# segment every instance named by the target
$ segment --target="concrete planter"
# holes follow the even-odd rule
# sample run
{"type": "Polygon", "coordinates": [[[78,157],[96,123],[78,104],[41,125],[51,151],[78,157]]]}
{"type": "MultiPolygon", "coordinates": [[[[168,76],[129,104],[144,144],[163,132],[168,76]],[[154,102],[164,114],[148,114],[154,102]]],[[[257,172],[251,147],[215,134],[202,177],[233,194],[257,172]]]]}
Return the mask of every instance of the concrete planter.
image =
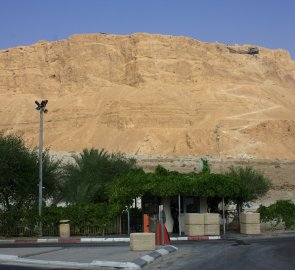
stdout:
{"type": "Polygon", "coordinates": [[[204,226],[205,225],[185,225],[185,234],[188,236],[203,236],[205,235],[204,226]]]}
{"type": "Polygon", "coordinates": [[[155,233],[131,233],[130,236],[130,250],[135,251],[148,251],[155,250],[156,247],[155,242],[155,233]]]}
{"type": "Polygon", "coordinates": [[[260,224],[260,214],[258,213],[241,213],[240,216],[240,233],[247,234],[259,234],[261,233],[260,224]]]}
{"type": "Polygon", "coordinates": [[[220,235],[220,226],[219,224],[217,225],[205,225],[204,227],[204,231],[205,235],[214,236],[220,235]]]}
{"type": "Polygon", "coordinates": [[[192,213],[188,214],[189,213],[185,214],[185,225],[203,225],[204,223],[204,215],[202,214],[192,213]]]}
{"type": "Polygon", "coordinates": [[[261,232],[260,228],[260,224],[247,224],[241,223],[240,226],[240,232],[243,234],[260,234],[261,232]]]}
{"type": "Polygon", "coordinates": [[[248,223],[252,224],[256,224],[260,223],[260,214],[258,213],[241,213],[240,216],[240,223],[244,223],[244,224],[248,223]]]}
{"type": "Polygon", "coordinates": [[[208,214],[204,214],[204,224],[213,225],[219,225],[220,223],[220,215],[216,213],[206,213],[208,214]]]}

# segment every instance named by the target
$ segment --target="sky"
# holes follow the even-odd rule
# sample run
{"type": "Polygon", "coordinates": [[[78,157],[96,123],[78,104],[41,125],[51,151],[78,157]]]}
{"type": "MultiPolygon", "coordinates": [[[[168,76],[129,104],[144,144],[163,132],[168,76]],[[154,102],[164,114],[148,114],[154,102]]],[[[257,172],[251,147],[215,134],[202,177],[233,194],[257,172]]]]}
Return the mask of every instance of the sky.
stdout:
{"type": "Polygon", "coordinates": [[[131,34],[137,32],[186,36],[205,42],[218,42],[228,44],[251,44],[274,49],[281,48],[289,51],[295,60],[295,0],[155,0],[0,0],[0,49],[4,49],[17,46],[30,45],[40,40],[54,41],[67,38],[72,34],[90,33],[131,34]]]}

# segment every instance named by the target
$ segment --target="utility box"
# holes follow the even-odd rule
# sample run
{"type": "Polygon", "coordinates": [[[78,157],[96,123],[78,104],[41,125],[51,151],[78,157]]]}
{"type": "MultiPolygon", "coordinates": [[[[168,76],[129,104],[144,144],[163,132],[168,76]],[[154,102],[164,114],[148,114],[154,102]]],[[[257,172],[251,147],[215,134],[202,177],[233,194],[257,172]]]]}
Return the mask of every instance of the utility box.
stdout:
{"type": "Polygon", "coordinates": [[[59,231],[59,236],[62,238],[66,238],[70,237],[70,223],[69,225],[70,220],[60,220],[59,231]]]}

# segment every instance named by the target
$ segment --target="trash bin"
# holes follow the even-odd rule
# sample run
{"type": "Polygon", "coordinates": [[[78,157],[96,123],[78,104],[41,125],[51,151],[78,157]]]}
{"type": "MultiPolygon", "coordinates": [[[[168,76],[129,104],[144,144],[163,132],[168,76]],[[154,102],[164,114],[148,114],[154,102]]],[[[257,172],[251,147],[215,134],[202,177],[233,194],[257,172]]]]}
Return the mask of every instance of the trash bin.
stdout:
{"type": "Polygon", "coordinates": [[[59,236],[62,238],[66,238],[70,237],[70,223],[69,225],[70,220],[60,220],[59,231],[59,236]]]}

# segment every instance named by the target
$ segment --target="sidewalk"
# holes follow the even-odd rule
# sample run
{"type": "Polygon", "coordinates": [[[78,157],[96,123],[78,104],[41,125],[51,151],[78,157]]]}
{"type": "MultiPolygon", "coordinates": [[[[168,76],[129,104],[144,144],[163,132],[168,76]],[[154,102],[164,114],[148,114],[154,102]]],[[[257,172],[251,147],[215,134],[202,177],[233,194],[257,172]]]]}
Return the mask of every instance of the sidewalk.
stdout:
{"type": "MultiPolygon", "coordinates": [[[[0,239],[0,264],[8,264],[37,266],[47,266],[62,267],[84,269],[90,269],[100,267],[104,267],[124,269],[139,269],[161,257],[177,251],[176,247],[172,245],[164,246],[158,246],[156,250],[151,252],[145,252],[131,251],[129,246],[130,238],[126,236],[108,236],[106,237],[81,237],[59,238],[28,238],[0,239]],[[90,244],[92,243],[101,243],[102,245],[96,246],[83,245],[73,248],[71,245],[59,247],[55,244],[90,244]],[[7,247],[7,243],[10,248],[1,248],[1,245],[7,247]],[[29,248],[21,244],[30,244],[29,248]],[[103,245],[104,244],[113,243],[113,245],[103,245]],[[45,242],[46,247],[42,246],[45,242]]],[[[175,236],[170,238],[171,242],[183,241],[214,240],[221,238],[218,236],[209,236],[189,237],[183,236],[181,237],[175,236]]]]}
{"type": "Polygon", "coordinates": [[[124,269],[139,269],[161,257],[177,251],[177,248],[171,245],[167,246],[159,247],[154,251],[131,251],[128,244],[122,244],[120,245],[84,246],[71,246],[63,247],[53,246],[41,247],[38,245],[27,247],[19,247],[15,245],[11,248],[0,248],[0,264],[19,265],[26,266],[61,267],[81,269],[91,269],[100,267],[104,267],[124,269]]]}
{"type": "MultiPolygon", "coordinates": [[[[141,251],[131,251],[129,245],[130,237],[97,237],[93,238],[89,237],[53,238],[28,238],[6,239],[0,239],[0,264],[36,266],[60,267],[82,269],[91,269],[100,267],[104,267],[124,269],[139,269],[161,257],[177,251],[176,247],[172,245],[166,246],[158,246],[156,250],[151,252],[141,251]],[[101,243],[101,245],[86,245],[90,243],[101,243]],[[33,244],[28,247],[20,244],[33,244]],[[59,246],[55,244],[70,244],[59,246]],[[78,243],[83,245],[69,245],[78,243]],[[111,246],[106,243],[113,243],[111,246]],[[42,245],[44,243],[48,244],[46,246],[42,245]]],[[[282,237],[295,236],[295,231],[280,233],[270,232],[259,235],[245,235],[235,232],[228,232],[220,237],[219,236],[181,237],[174,236],[170,237],[172,244],[176,244],[179,241],[198,241],[224,239],[225,240],[242,240],[259,238],[282,237]]]]}
{"type": "MultiPolygon", "coordinates": [[[[37,238],[33,237],[11,238],[6,238],[0,239],[0,244],[40,244],[45,243],[52,244],[56,243],[65,244],[69,243],[69,244],[98,243],[129,243],[131,239],[127,236],[117,235],[108,235],[110,236],[92,237],[71,237],[67,238],[53,237],[47,237],[37,238]]],[[[295,235],[295,231],[271,231],[263,232],[258,235],[250,235],[242,234],[238,232],[231,231],[227,231],[225,235],[221,234],[220,236],[183,236],[171,235],[170,239],[172,243],[176,243],[179,241],[201,241],[208,240],[231,239],[244,239],[256,237],[279,237],[291,235],[295,235]]]]}
{"type": "MultiPolygon", "coordinates": [[[[0,246],[4,244],[39,244],[46,243],[72,244],[95,243],[130,243],[130,238],[126,235],[108,235],[110,236],[92,237],[71,237],[67,238],[53,237],[41,237],[43,238],[30,237],[6,238],[0,239],[0,246]]],[[[208,240],[231,239],[244,239],[256,237],[279,237],[291,235],[295,235],[295,230],[291,231],[267,231],[257,235],[248,235],[233,231],[227,231],[224,236],[222,233],[220,236],[179,236],[175,234],[169,236],[172,243],[176,243],[179,241],[203,241],[208,240]]]]}
{"type": "MultiPolygon", "coordinates": [[[[54,238],[50,237],[46,238],[47,237],[37,238],[22,238],[4,239],[0,239],[0,244],[28,244],[49,243],[59,243],[63,244],[68,243],[77,243],[75,244],[84,243],[114,243],[119,242],[124,243],[129,243],[131,239],[127,236],[123,237],[105,236],[107,237],[78,237],[60,238],[58,237],[54,238]]],[[[221,239],[221,236],[172,236],[170,238],[171,242],[182,241],[216,240],[221,239]]]]}

